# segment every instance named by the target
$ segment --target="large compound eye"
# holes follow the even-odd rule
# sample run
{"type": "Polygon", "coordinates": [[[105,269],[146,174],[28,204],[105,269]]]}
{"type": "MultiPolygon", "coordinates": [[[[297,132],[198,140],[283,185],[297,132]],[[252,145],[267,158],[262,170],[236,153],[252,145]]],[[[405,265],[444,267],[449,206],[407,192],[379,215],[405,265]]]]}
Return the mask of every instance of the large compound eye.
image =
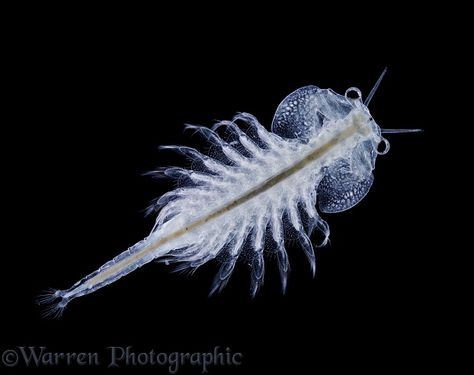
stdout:
{"type": "Polygon", "coordinates": [[[349,100],[345,97],[336,93],[329,89],[321,89],[315,86],[307,86],[299,89],[290,94],[281,102],[276,111],[273,120],[271,130],[276,134],[285,138],[296,138],[304,140],[318,133],[321,128],[332,121],[340,120],[347,116],[354,106],[353,101],[349,100]]]}
{"type": "Polygon", "coordinates": [[[370,189],[374,180],[372,172],[364,178],[352,172],[350,165],[346,161],[341,159],[329,167],[325,171],[325,176],[318,185],[317,194],[317,199],[320,210],[326,213],[335,213],[347,210],[359,203],[366,195],[370,189]]]}

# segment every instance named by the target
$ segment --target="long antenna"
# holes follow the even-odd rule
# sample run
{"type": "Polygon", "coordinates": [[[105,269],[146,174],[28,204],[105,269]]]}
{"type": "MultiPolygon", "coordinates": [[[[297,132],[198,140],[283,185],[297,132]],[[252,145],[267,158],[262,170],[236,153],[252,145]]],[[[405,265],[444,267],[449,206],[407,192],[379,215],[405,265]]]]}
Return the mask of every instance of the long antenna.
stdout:
{"type": "Polygon", "coordinates": [[[371,100],[378,88],[383,78],[387,71],[387,67],[385,67],[383,71],[377,81],[368,95],[365,101],[364,100],[364,105],[368,106],[371,100]]]}
{"type": "Polygon", "coordinates": [[[388,134],[407,133],[421,132],[424,130],[420,129],[387,129],[381,128],[381,133],[388,134]]]}

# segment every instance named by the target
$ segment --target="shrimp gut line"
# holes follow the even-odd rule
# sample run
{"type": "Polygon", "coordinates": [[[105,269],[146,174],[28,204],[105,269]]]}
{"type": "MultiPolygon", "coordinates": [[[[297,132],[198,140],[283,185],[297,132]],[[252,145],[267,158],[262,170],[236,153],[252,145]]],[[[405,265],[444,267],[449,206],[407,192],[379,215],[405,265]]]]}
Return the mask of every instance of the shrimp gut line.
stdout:
{"type": "Polygon", "coordinates": [[[207,215],[199,218],[182,228],[156,241],[149,244],[136,253],[111,266],[85,282],[85,286],[89,288],[100,283],[118,271],[143,258],[160,246],[183,235],[187,232],[196,228],[214,219],[246,202],[272,187],[302,169],[309,164],[315,161],[333,148],[337,144],[349,138],[357,132],[359,132],[363,135],[367,135],[368,131],[367,127],[362,125],[363,122],[354,115],[353,123],[343,130],[338,133],[324,144],[310,152],[298,162],[268,179],[255,188],[250,190],[228,204],[219,208],[207,215]]]}

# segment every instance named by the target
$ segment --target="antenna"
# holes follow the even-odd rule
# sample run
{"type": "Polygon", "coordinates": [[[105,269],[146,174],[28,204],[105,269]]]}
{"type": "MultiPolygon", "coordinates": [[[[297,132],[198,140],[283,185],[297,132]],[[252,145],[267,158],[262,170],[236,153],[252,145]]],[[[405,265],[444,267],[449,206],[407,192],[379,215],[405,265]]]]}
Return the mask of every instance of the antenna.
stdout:
{"type": "Polygon", "coordinates": [[[424,130],[420,129],[385,129],[381,128],[381,133],[388,134],[407,133],[421,132],[424,130]]]}
{"type": "Polygon", "coordinates": [[[387,71],[387,67],[386,66],[378,79],[364,102],[364,105],[368,106],[371,100],[378,88],[383,78],[387,71]]]}

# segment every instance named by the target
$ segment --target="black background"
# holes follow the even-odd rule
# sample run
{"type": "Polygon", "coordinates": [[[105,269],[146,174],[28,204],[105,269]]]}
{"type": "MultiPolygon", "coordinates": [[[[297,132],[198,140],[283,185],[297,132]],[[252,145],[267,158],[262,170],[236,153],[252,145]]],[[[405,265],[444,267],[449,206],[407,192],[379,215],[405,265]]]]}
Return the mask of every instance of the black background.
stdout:
{"type": "MultiPolygon", "coordinates": [[[[440,361],[433,358],[439,331],[433,329],[441,274],[432,266],[438,250],[433,247],[429,190],[432,185],[428,156],[438,124],[427,117],[435,87],[432,79],[439,70],[429,63],[434,53],[425,29],[408,34],[387,33],[381,43],[376,34],[394,30],[374,27],[371,34],[344,23],[323,27],[310,23],[304,13],[279,19],[239,17],[231,21],[221,17],[213,20],[174,18],[168,27],[160,24],[168,16],[164,11],[156,20],[105,14],[93,20],[88,17],[37,20],[13,26],[7,38],[20,35],[20,40],[12,43],[10,78],[13,82],[7,98],[11,115],[2,138],[8,193],[4,196],[8,219],[4,237],[2,281],[3,296],[1,350],[17,346],[44,345],[53,351],[106,353],[107,346],[133,346],[135,351],[205,352],[219,346],[243,353],[243,365],[236,368],[212,369],[210,373],[241,373],[283,370],[300,374],[306,367],[315,373],[348,369],[369,371],[423,369],[440,361]],[[158,145],[181,144],[205,148],[199,138],[183,131],[183,123],[210,125],[217,119],[230,119],[238,110],[254,114],[268,129],[278,103],[290,92],[309,83],[341,93],[355,85],[367,94],[385,65],[390,70],[371,104],[371,112],[380,126],[390,128],[424,128],[422,134],[390,135],[391,152],[377,159],[374,187],[357,207],[338,215],[324,215],[331,228],[331,246],[317,250],[317,274],[313,280],[301,249],[288,245],[292,270],[286,295],[282,295],[275,263],[268,262],[265,285],[255,299],[250,299],[247,267],[240,265],[223,293],[209,299],[207,295],[217,264],[208,264],[191,277],[173,273],[165,265],[151,264],[92,295],[73,301],[59,320],[42,319],[33,298],[45,287],[66,288],[148,234],[154,218],[142,218],[147,202],[174,187],[172,182],[147,178],[141,175],[157,166],[186,165],[186,161],[168,152],[158,151],[158,145]]],[[[146,367],[126,369],[162,373],[166,370],[146,367]]],[[[181,373],[199,373],[188,366],[181,373]]],[[[437,84],[443,84],[443,78],[437,75],[437,84]]]]}

